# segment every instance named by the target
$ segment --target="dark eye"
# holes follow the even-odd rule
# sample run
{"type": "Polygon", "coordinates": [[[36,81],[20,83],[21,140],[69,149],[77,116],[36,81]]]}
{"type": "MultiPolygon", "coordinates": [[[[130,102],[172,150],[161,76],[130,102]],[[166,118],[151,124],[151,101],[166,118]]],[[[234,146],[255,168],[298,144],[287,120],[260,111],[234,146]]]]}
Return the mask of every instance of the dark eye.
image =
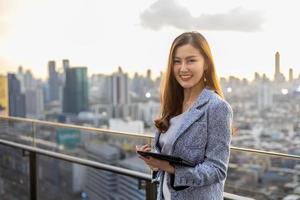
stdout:
{"type": "Polygon", "coordinates": [[[174,64],[179,64],[181,62],[178,60],[174,60],[174,64]]]}
{"type": "Polygon", "coordinates": [[[191,59],[193,60],[189,60],[189,62],[195,62],[197,60],[191,59]]]}

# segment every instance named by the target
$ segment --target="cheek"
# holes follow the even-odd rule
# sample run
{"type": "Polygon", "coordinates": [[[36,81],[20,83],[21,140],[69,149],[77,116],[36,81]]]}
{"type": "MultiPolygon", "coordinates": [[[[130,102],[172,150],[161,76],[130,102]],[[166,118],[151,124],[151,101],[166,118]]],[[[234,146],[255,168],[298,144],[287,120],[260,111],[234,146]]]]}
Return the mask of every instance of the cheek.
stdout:
{"type": "Polygon", "coordinates": [[[176,76],[174,77],[178,77],[179,71],[179,67],[175,65],[174,67],[173,65],[173,74],[176,76]]]}
{"type": "Polygon", "coordinates": [[[203,67],[197,66],[195,66],[192,71],[194,75],[198,78],[201,78],[203,76],[204,72],[204,71],[203,67]]]}

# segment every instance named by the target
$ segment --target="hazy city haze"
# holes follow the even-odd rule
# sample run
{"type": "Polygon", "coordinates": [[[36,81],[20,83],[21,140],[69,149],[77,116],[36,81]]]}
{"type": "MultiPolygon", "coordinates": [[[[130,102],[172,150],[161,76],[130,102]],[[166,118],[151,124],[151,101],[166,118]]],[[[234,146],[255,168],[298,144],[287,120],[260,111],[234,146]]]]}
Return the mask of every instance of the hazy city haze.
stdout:
{"type": "Polygon", "coordinates": [[[299,38],[300,30],[295,21],[299,16],[297,1],[240,1],[232,0],[224,2],[220,1],[196,1],[192,0],[184,1],[138,0],[128,2],[115,0],[103,3],[102,1],[88,0],[71,1],[45,0],[41,1],[29,0],[25,1],[17,0],[0,0],[1,13],[0,18],[0,73],[16,72],[19,65],[32,70],[35,77],[47,79],[47,61],[54,60],[70,59],[75,65],[88,67],[90,75],[94,73],[103,73],[110,74],[120,66],[130,74],[134,72],[145,73],[146,69],[151,68],[155,77],[165,68],[169,48],[174,37],[185,31],[196,30],[204,34],[211,45],[219,76],[227,76],[231,75],[253,79],[254,72],[264,73],[271,78],[274,74],[274,53],[278,50],[281,54],[281,69],[285,76],[288,76],[288,69],[293,67],[296,78],[300,71],[300,62],[297,49],[300,42],[299,38]]]}

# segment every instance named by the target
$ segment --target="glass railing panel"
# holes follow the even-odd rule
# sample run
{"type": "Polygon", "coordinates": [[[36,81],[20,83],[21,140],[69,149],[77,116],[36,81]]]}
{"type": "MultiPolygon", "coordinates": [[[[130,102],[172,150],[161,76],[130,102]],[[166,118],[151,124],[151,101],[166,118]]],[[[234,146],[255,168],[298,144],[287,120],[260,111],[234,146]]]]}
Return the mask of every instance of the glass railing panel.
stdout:
{"type": "MultiPolygon", "coordinates": [[[[117,174],[112,172],[106,171],[84,166],[69,162],[63,161],[45,156],[38,156],[38,199],[49,200],[55,200],[59,199],[70,200],[98,200],[109,199],[113,200],[126,199],[145,200],[146,194],[144,187],[142,187],[142,182],[135,178],[117,174]]],[[[128,168],[128,163],[123,160],[120,166],[128,168]]],[[[127,160],[130,164],[132,160],[127,160]]]]}
{"type": "Polygon", "coordinates": [[[250,118],[246,124],[242,124],[246,127],[237,128],[237,133],[232,139],[231,145],[237,147],[254,149],[259,150],[289,154],[300,155],[300,128],[297,121],[300,117],[294,117],[296,118],[282,120],[278,120],[276,124],[276,128],[274,128],[274,122],[262,121],[264,120],[260,121],[252,122],[250,118]],[[252,125],[252,123],[263,123],[265,127],[257,126],[252,125]],[[271,128],[264,128],[269,126],[271,128]]]}
{"type": "Polygon", "coordinates": [[[31,145],[32,143],[32,139],[34,135],[34,128],[30,122],[14,121],[12,121],[4,119],[0,119],[0,139],[15,142],[22,144],[27,144],[31,145]]]}
{"type": "Polygon", "coordinates": [[[0,199],[7,200],[29,200],[29,168],[28,157],[23,156],[22,150],[10,147],[0,144],[0,199]]]}
{"type": "Polygon", "coordinates": [[[150,169],[144,163],[141,159],[138,159],[135,149],[135,145],[147,144],[151,145],[151,138],[137,135],[124,134],[102,131],[89,131],[76,128],[58,127],[54,126],[36,125],[35,126],[36,134],[35,143],[36,147],[53,151],[77,157],[108,164],[115,166],[119,166],[122,164],[124,168],[146,173],[150,173],[150,169]]]}
{"type": "Polygon", "coordinates": [[[295,194],[300,195],[300,160],[259,154],[237,151],[231,151],[230,164],[229,163],[228,176],[226,181],[225,190],[226,192],[261,200],[278,199],[282,199],[289,195],[295,194]]]}
{"type": "MultiPolygon", "coordinates": [[[[153,147],[153,137],[143,135],[131,134],[126,134],[84,127],[68,126],[61,124],[50,124],[36,123],[21,121],[8,121],[5,119],[0,119],[0,139],[17,142],[23,144],[29,144],[39,148],[94,161],[146,173],[150,173],[150,169],[137,156],[135,152],[135,146],[148,143],[153,147]]],[[[300,187],[300,163],[299,159],[266,155],[251,152],[239,151],[236,148],[231,151],[230,161],[225,189],[226,192],[256,199],[282,199],[289,195],[299,195],[300,187]]],[[[99,184],[93,175],[108,179],[115,176],[111,173],[106,171],[97,175],[98,170],[91,168],[88,170],[82,170],[78,164],[58,164],[61,162],[66,162],[39,156],[39,173],[41,184],[39,194],[42,195],[41,191],[45,191],[49,182],[54,185],[60,180],[64,185],[66,191],[73,187],[78,180],[90,173],[89,178],[85,178],[87,186],[94,183],[99,184]],[[56,174],[68,174],[67,170],[75,171],[72,177],[71,181],[62,181],[63,175],[59,176],[52,176],[51,172],[43,176],[43,170],[50,170],[56,168],[56,174]],[[44,178],[47,176],[50,181],[43,183],[44,178]]],[[[129,177],[125,177],[120,182],[124,183],[125,180],[139,187],[143,184],[129,177]]],[[[115,178],[115,180],[106,184],[112,187],[123,188],[124,184],[119,185],[119,178],[115,178]]],[[[296,156],[299,149],[297,144],[290,147],[296,156]]],[[[4,180],[0,180],[0,194],[5,188],[4,180]]],[[[90,195],[98,190],[92,187],[88,190],[90,195]]],[[[80,186],[83,192],[79,194],[84,196],[87,187],[80,186]]],[[[140,189],[137,195],[144,195],[140,189]]],[[[73,197],[73,189],[70,197],[73,197]]],[[[54,188],[53,192],[59,190],[54,188]]],[[[121,174],[116,177],[123,177],[121,174]]],[[[61,196],[58,198],[65,198],[61,196]]]]}

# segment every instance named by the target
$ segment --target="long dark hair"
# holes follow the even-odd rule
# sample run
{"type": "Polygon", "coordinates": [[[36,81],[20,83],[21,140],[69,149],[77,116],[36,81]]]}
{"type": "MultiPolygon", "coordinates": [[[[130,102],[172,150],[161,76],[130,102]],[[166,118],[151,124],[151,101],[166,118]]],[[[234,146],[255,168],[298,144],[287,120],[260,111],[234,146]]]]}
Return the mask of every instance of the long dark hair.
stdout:
{"type": "Polygon", "coordinates": [[[184,96],[183,89],[177,81],[174,74],[173,70],[174,62],[174,58],[177,48],[187,44],[191,44],[194,48],[198,49],[201,54],[205,60],[205,65],[207,66],[207,70],[205,70],[203,76],[206,78],[205,85],[216,92],[221,98],[224,98],[221,86],[218,78],[216,74],[215,67],[213,60],[212,54],[209,45],[204,36],[197,32],[185,32],[177,37],[173,42],[169,54],[167,70],[164,75],[163,79],[161,83],[160,92],[160,102],[161,100],[160,114],[159,118],[154,121],[156,127],[159,131],[163,133],[167,131],[170,125],[169,120],[182,112],[182,107],[184,96]]]}

